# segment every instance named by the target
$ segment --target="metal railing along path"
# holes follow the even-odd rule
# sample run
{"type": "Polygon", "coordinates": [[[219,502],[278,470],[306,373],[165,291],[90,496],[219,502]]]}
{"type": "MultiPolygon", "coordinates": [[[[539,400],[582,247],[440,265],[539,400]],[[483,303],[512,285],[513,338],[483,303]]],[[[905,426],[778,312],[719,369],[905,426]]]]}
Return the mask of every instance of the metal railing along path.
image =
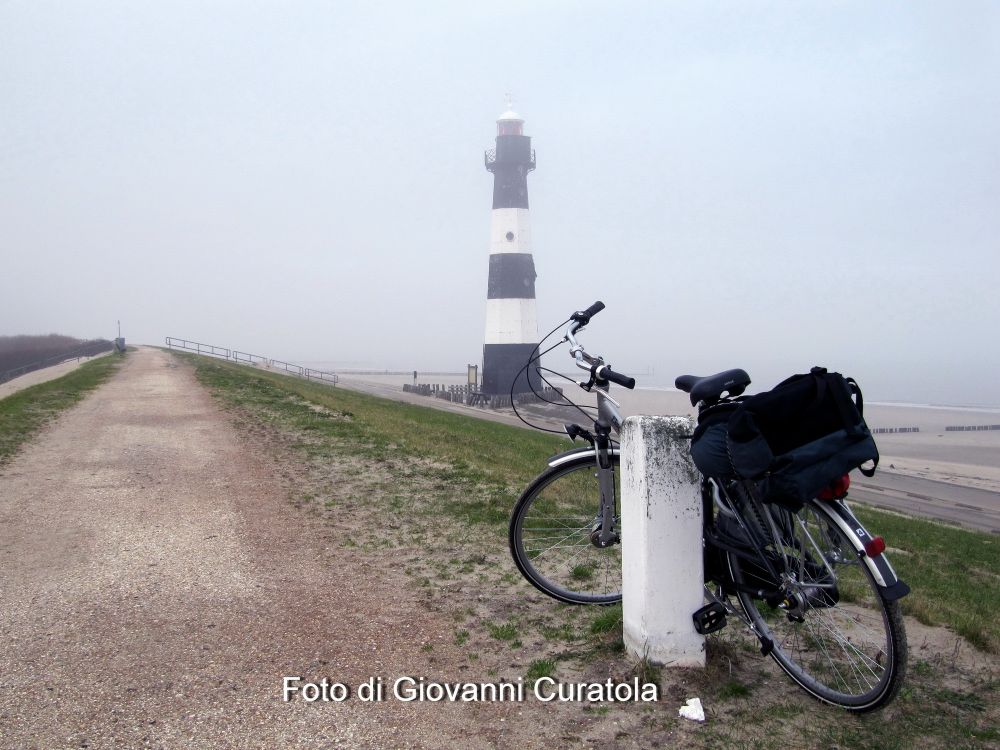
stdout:
{"type": "Polygon", "coordinates": [[[335,384],[339,383],[339,378],[337,374],[330,372],[318,370],[310,368],[305,368],[305,378],[312,380],[318,380],[335,384]]]}
{"type": "Polygon", "coordinates": [[[232,355],[234,360],[241,363],[245,363],[253,365],[260,364],[266,365],[267,359],[262,356],[233,350],[232,355]]]}
{"type": "Polygon", "coordinates": [[[169,336],[164,339],[168,348],[194,352],[199,354],[218,357],[240,364],[267,369],[280,370],[284,372],[311,380],[337,385],[340,377],[335,373],[306,367],[281,360],[271,359],[265,356],[231,349],[224,347],[169,336]]]}
{"type": "Polygon", "coordinates": [[[270,367],[274,369],[280,369],[293,374],[304,376],[305,368],[299,365],[278,360],[271,359],[269,362],[270,367]]]}
{"type": "Polygon", "coordinates": [[[166,341],[167,347],[193,351],[197,353],[229,359],[231,358],[231,351],[230,349],[188,340],[175,338],[167,336],[166,341]]]}

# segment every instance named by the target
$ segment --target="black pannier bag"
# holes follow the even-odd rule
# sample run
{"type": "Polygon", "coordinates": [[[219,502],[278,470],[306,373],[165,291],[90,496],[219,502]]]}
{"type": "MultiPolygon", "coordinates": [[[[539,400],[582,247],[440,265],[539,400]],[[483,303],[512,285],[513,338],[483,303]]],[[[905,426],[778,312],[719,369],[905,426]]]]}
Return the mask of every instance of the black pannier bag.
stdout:
{"type": "Polygon", "coordinates": [[[873,475],[879,459],[877,447],[863,418],[863,402],[860,389],[854,380],[815,366],[809,373],[790,377],[769,391],[745,398],[729,417],[727,442],[732,468],[742,478],[759,479],[763,498],[796,509],[836,479],[857,467],[867,476],[873,475]],[[874,462],[871,467],[861,467],[868,462],[874,462]]]}

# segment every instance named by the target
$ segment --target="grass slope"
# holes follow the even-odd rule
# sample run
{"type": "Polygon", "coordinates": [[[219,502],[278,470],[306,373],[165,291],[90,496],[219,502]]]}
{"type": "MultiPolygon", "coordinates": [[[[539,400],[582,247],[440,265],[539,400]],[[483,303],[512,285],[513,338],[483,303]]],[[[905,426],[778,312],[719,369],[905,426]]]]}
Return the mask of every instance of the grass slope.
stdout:
{"type": "Polygon", "coordinates": [[[0,400],[0,466],[8,462],[29,439],[48,422],[75,404],[91,391],[106,381],[121,364],[122,358],[118,356],[100,357],[84,364],[62,377],[26,388],[0,400]]]}
{"type": "Polygon", "coordinates": [[[1000,540],[997,536],[869,508],[857,508],[857,514],[866,527],[883,536],[889,548],[887,554],[899,574],[912,588],[911,594],[901,600],[904,612],[929,625],[947,625],[980,650],[994,654],[1000,653],[1000,540]]]}
{"type": "MultiPolygon", "coordinates": [[[[570,444],[556,437],[424,407],[408,405],[200,357],[174,353],[195,365],[197,377],[226,405],[242,428],[260,435],[279,435],[283,451],[295,459],[286,475],[309,486],[295,504],[328,515],[331,524],[357,523],[358,533],[345,535],[343,544],[390,565],[400,562],[434,611],[451,611],[455,621],[454,642],[465,647],[476,674],[503,675],[515,659],[527,681],[550,675],[565,679],[621,673],[622,665],[645,677],[657,673],[642,664],[628,666],[621,647],[621,609],[568,607],[538,596],[513,570],[506,551],[506,520],[517,495],[552,455],[570,444]],[[469,596],[469,591],[488,591],[489,595],[469,596]]],[[[890,545],[893,565],[914,591],[904,602],[907,611],[922,622],[950,627],[985,653],[959,664],[959,646],[930,649],[911,636],[910,676],[898,699],[882,713],[857,717],[817,704],[791,685],[734,623],[708,640],[708,667],[702,672],[663,670],[661,702],[678,704],[696,694],[710,707],[708,724],[700,726],[678,720],[675,712],[623,705],[585,707],[582,723],[609,714],[623,743],[627,736],[642,746],[779,748],[792,747],[970,748],[995,746],[1000,741],[995,654],[1000,650],[1000,559],[992,536],[863,508],[858,512],[873,533],[882,534],[890,545]]],[[[563,735],[568,745],[588,741],[582,734],[563,735]]]]}

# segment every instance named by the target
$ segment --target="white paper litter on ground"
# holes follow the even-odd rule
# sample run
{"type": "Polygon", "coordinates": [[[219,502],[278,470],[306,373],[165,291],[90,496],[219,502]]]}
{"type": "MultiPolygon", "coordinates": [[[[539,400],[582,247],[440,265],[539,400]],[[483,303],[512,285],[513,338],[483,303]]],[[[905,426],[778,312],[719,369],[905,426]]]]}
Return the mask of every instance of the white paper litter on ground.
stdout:
{"type": "Polygon", "coordinates": [[[690,698],[686,704],[679,709],[679,715],[683,718],[701,722],[705,722],[705,714],[701,702],[699,698],[690,698]]]}

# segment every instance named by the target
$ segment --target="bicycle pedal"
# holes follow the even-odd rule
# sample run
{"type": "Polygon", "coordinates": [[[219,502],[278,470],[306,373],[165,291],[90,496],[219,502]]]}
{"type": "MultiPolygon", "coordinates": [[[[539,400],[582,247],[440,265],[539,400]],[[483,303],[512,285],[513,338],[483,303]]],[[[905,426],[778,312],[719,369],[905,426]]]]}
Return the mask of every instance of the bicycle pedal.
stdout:
{"type": "Polygon", "coordinates": [[[698,610],[692,615],[695,628],[697,633],[704,635],[711,634],[725,627],[727,623],[726,616],[726,609],[724,605],[718,602],[712,602],[698,610]]]}

